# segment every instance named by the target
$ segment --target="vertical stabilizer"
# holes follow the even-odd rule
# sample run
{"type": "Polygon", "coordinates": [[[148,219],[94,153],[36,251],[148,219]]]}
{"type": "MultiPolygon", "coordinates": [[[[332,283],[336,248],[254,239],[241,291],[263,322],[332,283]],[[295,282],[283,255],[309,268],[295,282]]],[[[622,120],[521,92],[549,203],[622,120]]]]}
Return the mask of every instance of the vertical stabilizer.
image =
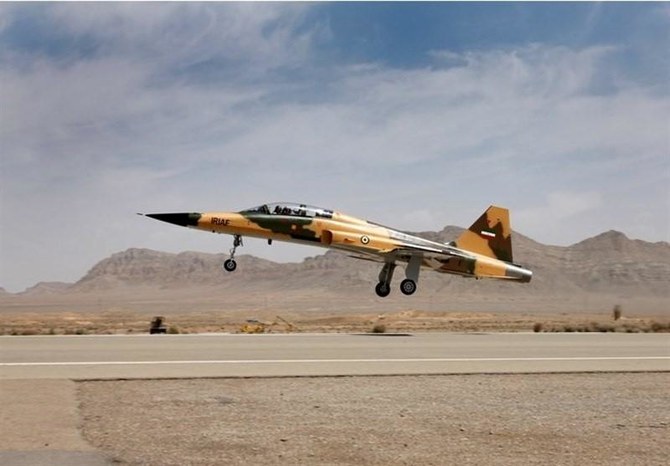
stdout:
{"type": "Polygon", "coordinates": [[[511,237],[511,229],[508,209],[491,205],[472,225],[469,229],[463,232],[455,242],[456,247],[466,250],[511,263],[513,261],[511,237]]]}

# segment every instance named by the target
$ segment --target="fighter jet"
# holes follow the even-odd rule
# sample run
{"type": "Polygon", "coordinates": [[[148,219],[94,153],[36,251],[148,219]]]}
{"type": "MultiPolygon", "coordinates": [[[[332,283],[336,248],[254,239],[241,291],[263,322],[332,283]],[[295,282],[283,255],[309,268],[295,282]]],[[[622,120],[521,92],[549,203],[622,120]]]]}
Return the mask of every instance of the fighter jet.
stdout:
{"type": "Polygon", "coordinates": [[[262,205],[238,212],[166,213],[141,214],[164,222],[214,233],[230,234],[234,237],[230,257],[223,264],[224,271],[231,272],[236,270],[235,254],[238,247],[243,246],[243,236],[267,239],[269,245],[274,240],[306,244],[339,250],[356,258],[376,261],[383,263],[375,290],[378,296],[385,297],[390,294],[392,277],[398,263],[406,263],[405,278],[400,285],[401,293],[411,296],[417,289],[421,267],[441,272],[476,278],[491,278],[530,283],[532,272],[513,262],[509,211],[503,207],[491,206],[465,231],[455,240],[447,244],[428,240],[368,221],[331,210],[302,204],[281,202],[262,205]]]}

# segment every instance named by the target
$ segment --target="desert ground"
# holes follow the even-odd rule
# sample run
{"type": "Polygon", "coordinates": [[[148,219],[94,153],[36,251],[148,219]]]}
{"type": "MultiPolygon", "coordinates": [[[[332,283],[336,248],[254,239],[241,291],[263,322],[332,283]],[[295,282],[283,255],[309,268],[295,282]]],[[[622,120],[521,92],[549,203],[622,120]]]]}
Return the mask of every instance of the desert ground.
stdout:
{"type": "MultiPolygon", "coordinates": [[[[164,323],[170,333],[188,333],[257,331],[267,333],[308,332],[369,332],[376,331],[395,332],[456,331],[460,332],[533,331],[557,332],[590,331],[647,332],[670,331],[670,316],[666,313],[647,313],[626,315],[625,310],[619,319],[615,320],[613,310],[596,313],[532,313],[419,311],[415,310],[374,313],[321,312],[315,311],[298,312],[254,311],[216,312],[211,311],[165,314],[164,323]]],[[[101,312],[6,312],[0,313],[0,335],[118,334],[147,333],[155,313],[110,310],[101,312]]]]}

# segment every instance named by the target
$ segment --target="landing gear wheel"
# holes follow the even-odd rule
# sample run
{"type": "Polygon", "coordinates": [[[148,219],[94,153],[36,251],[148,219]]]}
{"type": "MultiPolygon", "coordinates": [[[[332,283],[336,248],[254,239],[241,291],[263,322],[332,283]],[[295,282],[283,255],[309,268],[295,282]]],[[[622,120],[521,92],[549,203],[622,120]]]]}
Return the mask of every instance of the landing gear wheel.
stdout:
{"type": "Polygon", "coordinates": [[[227,272],[232,272],[236,270],[237,265],[234,259],[235,253],[238,247],[243,245],[242,238],[240,235],[234,235],[233,247],[230,251],[230,258],[224,262],[223,267],[227,272]]]}
{"type": "Polygon", "coordinates": [[[231,272],[235,271],[237,265],[235,260],[233,259],[229,259],[224,262],[223,267],[227,272],[231,272]]]}
{"type": "Polygon", "coordinates": [[[376,286],[375,288],[376,294],[380,297],[385,297],[389,295],[390,293],[390,287],[388,283],[379,282],[376,286]]]}
{"type": "Polygon", "coordinates": [[[414,280],[408,279],[406,279],[401,282],[400,287],[401,292],[406,295],[410,295],[414,293],[416,291],[417,287],[417,286],[414,280]]]}

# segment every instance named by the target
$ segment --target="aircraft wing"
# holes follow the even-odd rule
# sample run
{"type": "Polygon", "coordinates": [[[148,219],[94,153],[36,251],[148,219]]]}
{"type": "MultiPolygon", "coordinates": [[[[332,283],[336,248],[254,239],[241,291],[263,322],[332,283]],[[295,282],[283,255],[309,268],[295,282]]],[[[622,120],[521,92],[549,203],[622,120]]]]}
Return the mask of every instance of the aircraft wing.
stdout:
{"type": "Polygon", "coordinates": [[[472,257],[463,253],[457,249],[451,248],[438,249],[420,245],[405,243],[395,248],[381,251],[373,255],[351,254],[348,256],[353,258],[377,262],[385,262],[387,257],[391,257],[395,260],[399,259],[408,261],[413,255],[421,254],[426,259],[436,260],[442,262],[452,258],[472,259],[472,257]]]}
{"type": "Polygon", "coordinates": [[[471,259],[471,256],[464,254],[460,251],[450,248],[441,249],[428,247],[419,245],[406,244],[386,253],[388,254],[394,254],[396,257],[408,259],[412,256],[420,253],[424,258],[440,260],[442,261],[451,258],[456,258],[471,259]]]}

